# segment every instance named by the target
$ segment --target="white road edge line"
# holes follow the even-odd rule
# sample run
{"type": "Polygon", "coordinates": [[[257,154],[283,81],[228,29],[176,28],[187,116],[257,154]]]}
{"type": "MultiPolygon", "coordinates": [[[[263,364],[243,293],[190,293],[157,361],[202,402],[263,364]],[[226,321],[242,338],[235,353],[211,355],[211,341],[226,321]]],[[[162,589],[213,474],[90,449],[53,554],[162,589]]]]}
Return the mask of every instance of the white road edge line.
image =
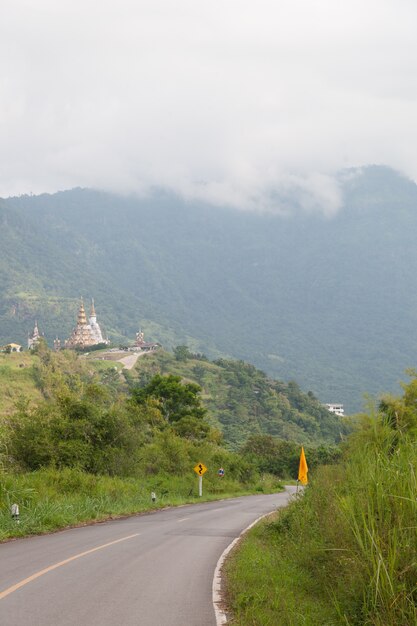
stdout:
{"type": "Polygon", "coordinates": [[[276,512],[273,510],[259,517],[241,532],[239,536],[234,539],[226,548],[221,555],[217,563],[214,574],[212,588],[212,598],[216,621],[216,626],[222,626],[228,623],[226,612],[220,607],[223,604],[221,592],[221,570],[227,556],[244,534],[246,533],[262,519],[276,512]]]}

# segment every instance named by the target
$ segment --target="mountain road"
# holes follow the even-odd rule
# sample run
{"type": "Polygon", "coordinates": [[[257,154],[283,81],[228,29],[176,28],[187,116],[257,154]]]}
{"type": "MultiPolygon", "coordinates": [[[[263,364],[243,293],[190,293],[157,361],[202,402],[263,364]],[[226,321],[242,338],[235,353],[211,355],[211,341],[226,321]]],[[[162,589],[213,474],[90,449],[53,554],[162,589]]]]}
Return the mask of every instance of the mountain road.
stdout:
{"type": "Polygon", "coordinates": [[[141,626],[216,626],[212,595],[213,576],[218,559],[227,546],[249,525],[261,516],[287,504],[295,488],[289,487],[286,492],[270,495],[257,495],[177,507],[62,531],[56,533],[11,541],[0,545],[0,623],[9,626],[141,626]]]}

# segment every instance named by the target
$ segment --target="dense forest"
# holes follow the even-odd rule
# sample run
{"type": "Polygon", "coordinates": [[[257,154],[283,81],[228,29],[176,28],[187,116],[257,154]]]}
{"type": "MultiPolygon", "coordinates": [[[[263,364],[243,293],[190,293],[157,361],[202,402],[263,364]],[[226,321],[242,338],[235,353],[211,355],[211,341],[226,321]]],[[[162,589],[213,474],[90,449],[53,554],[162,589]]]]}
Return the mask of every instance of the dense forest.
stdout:
{"type": "Polygon", "coordinates": [[[295,198],[276,197],[276,213],[260,214],[190,202],[157,188],[147,197],[120,196],[80,189],[49,195],[19,197],[0,200],[0,345],[13,340],[24,344],[36,318],[48,341],[67,338],[75,322],[79,296],[94,297],[99,321],[113,341],[127,342],[141,326],[149,340],[159,341],[167,348],[186,343],[193,352],[203,352],[211,358],[234,358],[248,360],[272,376],[288,381],[293,379],[324,402],[344,402],[348,413],[360,409],[365,391],[376,395],[385,390],[395,390],[405,368],[414,364],[417,347],[416,322],[417,300],[416,249],[414,237],[417,227],[417,185],[386,168],[371,167],[342,173],[339,180],[344,205],[333,218],[303,211],[295,198]]]}

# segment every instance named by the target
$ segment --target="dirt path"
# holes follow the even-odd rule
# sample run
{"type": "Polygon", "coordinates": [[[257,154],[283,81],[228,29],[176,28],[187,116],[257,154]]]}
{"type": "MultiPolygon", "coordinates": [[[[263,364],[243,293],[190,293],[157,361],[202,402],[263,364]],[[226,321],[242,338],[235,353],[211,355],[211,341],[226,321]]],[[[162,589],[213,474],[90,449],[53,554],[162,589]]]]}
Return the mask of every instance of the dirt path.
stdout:
{"type": "Polygon", "coordinates": [[[118,359],[118,362],[122,363],[124,369],[128,369],[129,370],[133,368],[137,361],[140,356],[143,356],[144,353],[133,353],[120,359],[118,359]]]}

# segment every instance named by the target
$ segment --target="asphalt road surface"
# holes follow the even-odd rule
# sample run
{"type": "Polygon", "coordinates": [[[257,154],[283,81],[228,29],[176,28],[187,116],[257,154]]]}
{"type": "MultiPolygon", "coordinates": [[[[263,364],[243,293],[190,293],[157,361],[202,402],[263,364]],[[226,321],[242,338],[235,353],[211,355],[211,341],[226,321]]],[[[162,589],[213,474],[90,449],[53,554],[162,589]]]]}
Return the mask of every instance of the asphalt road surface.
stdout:
{"type": "Polygon", "coordinates": [[[224,550],[239,533],[260,516],[286,504],[294,488],[290,488],[286,493],[271,495],[258,495],[168,509],[152,513],[10,542],[0,545],[0,625],[6,626],[215,626],[216,622],[212,601],[212,580],[217,561],[224,550]]]}

